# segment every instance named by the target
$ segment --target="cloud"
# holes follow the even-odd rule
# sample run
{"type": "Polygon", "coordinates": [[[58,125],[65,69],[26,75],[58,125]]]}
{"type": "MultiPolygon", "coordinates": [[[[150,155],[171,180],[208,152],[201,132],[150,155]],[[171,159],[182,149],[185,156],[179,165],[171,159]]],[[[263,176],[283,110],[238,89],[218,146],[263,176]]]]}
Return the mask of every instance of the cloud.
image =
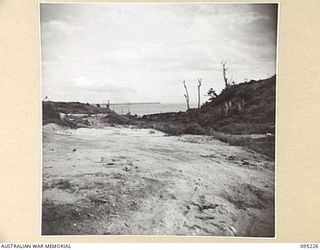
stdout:
{"type": "Polygon", "coordinates": [[[185,79],[191,84],[199,77],[204,79],[203,88],[221,89],[224,85],[221,73],[220,61],[227,60],[231,74],[238,79],[262,78],[269,73],[275,73],[276,38],[276,9],[274,5],[246,4],[152,4],[145,3],[135,4],[114,4],[41,4],[41,33],[43,94],[62,99],[95,101],[110,95],[116,101],[140,101],[151,97],[163,102],[174,102],[181,99],[181,81],[185,79]]]}
{"type": "Polygon", "coordinates": [[[56,20],[52,20],[47,23],[49,29],[52,29],[61,32],[65,34],[70,35],[74,32],[76,32],[80,30],[80,28],[76,26],[68,24],[68,23],[62,21],[56,20]]]}
{"type": "Polygon", "coordinates": [[[80,76],[76,78],[71,80],[70,82],[74,87],[88,91],[93,92],[98,92],[115,93],[119,93],[117,94],[124,93],[136,93],[136,90],[125,85],[121,84],[117,85],[110,83],[104,82],[106,83],[101,82],[97,82],[89,80],[84,77],[80,76]]]}

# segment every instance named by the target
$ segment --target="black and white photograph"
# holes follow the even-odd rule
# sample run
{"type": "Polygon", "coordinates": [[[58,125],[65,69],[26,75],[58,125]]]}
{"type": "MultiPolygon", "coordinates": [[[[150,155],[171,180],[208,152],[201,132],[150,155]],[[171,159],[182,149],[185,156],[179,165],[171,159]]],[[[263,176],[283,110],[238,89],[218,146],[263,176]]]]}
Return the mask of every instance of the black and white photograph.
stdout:
{"type": "Polygon", "coordinates": [[[42,121],[41,212],[41,235],[72,235],[93,236],[128,235],[249,237],[276,238],[276,181],[275,168],[276,146],[276,111],[278,24],[279,3],[161,3],[149,2],[145,3],[39,3],[39,18],[41,53],[41,97],[42,121]]]}

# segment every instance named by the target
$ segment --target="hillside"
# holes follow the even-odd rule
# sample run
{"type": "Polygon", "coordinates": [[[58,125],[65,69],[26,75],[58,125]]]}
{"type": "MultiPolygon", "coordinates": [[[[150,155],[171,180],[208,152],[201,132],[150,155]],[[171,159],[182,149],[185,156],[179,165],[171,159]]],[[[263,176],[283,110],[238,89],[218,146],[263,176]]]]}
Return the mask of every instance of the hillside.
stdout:
{"type": "Polygon", "coordinates": [[[275,130],[275,89],[276,75],[268,79],[256,81],[252,80],[252,81],[231,86],[228,88],[223,90],[217,97],[203,105],[200,111],[199,123],[204,126],[210,126],[216,130],[231,133],[249,134],[254,133],[270,133],[274,134],[275,130]]]}
{"type": "Polygon", "coordinates": [[[106,113],[110,113],[110,109],[97,107],[93,105],[77,102],[56,102],[48,101],[46,102],[42,102],[42,119],[43,125],[50,123],[54,123],[72,128],[76,128],[80,126],[85,126],[86,122],[82,120],[82,121],[73,115],[77,114],[81,114],[89,116],[93,114],[106,113]],[[65,117],[61,117],[61,113],[67,116],[65,117]]]}
{"type": "Polygon", "coordinates": [[[212,98],[198,109],[191,109],[186,112],[176,112],[146,115],[141,117],[129,115],[119,115],[107,108],[103,108],[88,104],[76,102],[43,102],[43,124],[54,123],[73,128],[95,126],[99,124],[102,126],[107,126],[115,124],[126,125],[133,125],[144,128],[151,128],[159,130],[171,135],[193,134],[196,135],[210,135],[220,140],[230,144],[244,146],[274,158],[275,148],[275,100],[276,76],[272,77],[264,80],[246,82],[231,86],[225,89],[218,95],[212,98]],[[61,118],[61,114],[67,114],[61,118]],[[101,116],[96,117],[97,113],[101,116]]]}
{"type": "Polygon", "coordinates": [[[191,109],[186,112],[156,114],[143,116],[141,120],[148,121],[158,122],[162,121],[176,123],[190,124],[192,123],[196,126],[202,127],[205,130],[212,129],[215,131],[219,131],[234,134],[257,134],[274,133],[275,129],[275,83],[276,77],[274,76],[264,80],[246,82],[231,86],[225,89],[216,97],[206,103],[199,109],[191,109]]]}
{"type": "Polygon", "coordinates": [[[231,86],[225,89],[218,95],[207,102],[199,109],[191,109],[186,112],[155,114],[143,116],[140,120],[146,123],[152,124],[152,127],[173,135],[184,134],[201,134],[214,136],[218,139],[229,143],[233,145],[238,145],[245,146],[263,154],[274,157],[275,151],[275,104],[276,76],[262,80],[246,82],[231,86]]]}

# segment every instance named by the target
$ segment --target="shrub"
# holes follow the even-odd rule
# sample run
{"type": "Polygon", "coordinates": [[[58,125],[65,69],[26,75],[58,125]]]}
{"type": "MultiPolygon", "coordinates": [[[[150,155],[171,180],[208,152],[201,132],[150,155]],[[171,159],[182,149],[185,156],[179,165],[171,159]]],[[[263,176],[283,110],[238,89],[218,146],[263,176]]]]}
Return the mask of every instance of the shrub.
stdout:
{"type": "Polygon", "coordinates": [[[157,123],[152,125],[153,128],[166,133],[170,135],[180,135],[184,133],[184,126],[180,124],[176,124],[162,123],[157,123]]]}
{"type": "Polygon", "coordinates": [[[207,133],[205,132],[207,131],[196,122],[194,122],[192,123],[187,125],[185,129],[184,128],[184,133],[187,134],[192,134],[197,135],[197,134],[199,135],[207,133]]]}

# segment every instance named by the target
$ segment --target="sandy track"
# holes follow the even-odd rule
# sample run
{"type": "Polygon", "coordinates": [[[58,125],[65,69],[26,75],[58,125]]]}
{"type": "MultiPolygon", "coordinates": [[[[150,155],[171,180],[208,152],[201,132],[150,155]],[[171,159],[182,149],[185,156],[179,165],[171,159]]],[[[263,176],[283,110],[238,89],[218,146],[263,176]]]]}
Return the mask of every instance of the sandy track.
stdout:
{"type": "Polygon", "coordinates": [[[98,234],[151,235],[177,235],[262,236],[267,237],[274,236],[274,164],[262,155],[215,140],[208,136],[168,136],[156,130],[119,127],[93,128],[83,128],[75,130],[65,129],[53,124],[49,124],[43,127],[43,213],[42,234],[77,234],[94,235],[98,234]]]}

